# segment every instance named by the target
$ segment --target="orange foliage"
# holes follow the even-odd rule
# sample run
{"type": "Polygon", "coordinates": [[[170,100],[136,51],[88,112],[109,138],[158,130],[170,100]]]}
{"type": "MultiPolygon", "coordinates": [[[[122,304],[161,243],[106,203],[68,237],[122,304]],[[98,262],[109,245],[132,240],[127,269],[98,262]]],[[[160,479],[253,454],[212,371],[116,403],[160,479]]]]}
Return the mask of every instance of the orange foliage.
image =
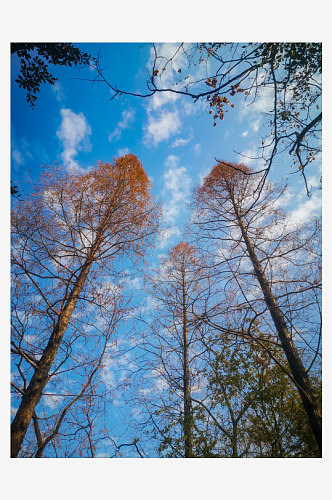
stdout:
{"type": "Polygon", "coordinates": [[[183,262],[186,260],[192,260],[195,254],[195,250],[193,246],[186,242],[182,241],[180,241],[180,243],[173,247],[168,253],[166,260],[169,260],[173,262],[183,262]]]}
{"type": "Polygon", "coordinates": [[[54,231],[62,230],[61,239],[68,237],[72,244],[73,231],[78,235],[88,230],[96,236],[102,232],[104,236],[112,237],[112,243],[121,245],[133,257],[143,257],[149,245],[145,239],[149,235],[156,232],[160,215],[160,208],[153,200],[150,193],[151,189],[151,183],[141,163],[135,155],[128,154],[120,158],[114,158],[113,163],[99,162],[92,170],[82,173],[75,171],[68,172],[62,167],[55,164],[45,168],[44,172],[32,198],[34,206],[33,210],[26,207],[27,213],[30,220],[34,219],[37,213],[43,220],[44,229],[54,224],[54,231]]]}
{"type": "Polygon", "coordinates": [[[197,186],[194,191],[196,200],[199,200],[201,195],[207,195],[212,194],[217,187],[233,186],[237,184],[247,176],[243,174],[248,174],[254,171],[244,164],[236,164],[236,163],[220,161],[213,167],[209,174],[205,177],[201,186],[197,186]]]}

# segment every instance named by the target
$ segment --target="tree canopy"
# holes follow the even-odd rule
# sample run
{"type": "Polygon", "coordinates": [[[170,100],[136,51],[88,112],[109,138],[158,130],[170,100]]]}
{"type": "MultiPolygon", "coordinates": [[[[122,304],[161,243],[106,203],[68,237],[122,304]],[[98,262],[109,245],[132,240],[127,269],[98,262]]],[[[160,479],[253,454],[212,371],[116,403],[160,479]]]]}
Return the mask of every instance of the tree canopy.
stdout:
{"type": "Polygon", "coordinates": [[[37,98],[37,92],[40,92],[40,83],[47,83],[54,85],[57,80],[49,71],[49,65],[59,66],[86,65],[90,63],[93,59],[89,54],[83,53],[79,48],[74,47],[72,43],[13,43],[11,45],[11,55],[17,54],[20,59],[20,73],[16,80],[20,87],[27,91],[27,102],[30,103],[31,109],[35,106],[37,98]]]}

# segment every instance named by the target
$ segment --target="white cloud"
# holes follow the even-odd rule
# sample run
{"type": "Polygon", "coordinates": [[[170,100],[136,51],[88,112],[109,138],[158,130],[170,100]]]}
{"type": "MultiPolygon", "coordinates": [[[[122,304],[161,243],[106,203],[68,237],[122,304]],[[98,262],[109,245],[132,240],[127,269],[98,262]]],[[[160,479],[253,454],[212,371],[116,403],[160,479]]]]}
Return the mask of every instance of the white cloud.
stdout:
{"type": "Polygon", "coordinates": [[[161,240],[158,245],[158,249],[162,249],[169,245],[173,239],[173,237],[177,237],[181,235],[181,233],[180,229],[176,226],[173,226],[161,232],[161,240]]]}
{"type": "Polygon", "coordinates": [[[21,165],[24,164],[25,161],[23,156],[21,152],[17,149],[13,149],[12,152],[12,157],[14,161],[17,165],[21,165]]]}
{"type": "Polygon", "coordinates": [[[122,132],[122,130],[128,128],[129,124],[133,121],[135,113],[135,111],[133,110],[124,110],[122,113],[122,118],[123,119],[118,122],[117,126],[113,132],[109,134],[108,139],[111,143],[114,140],[119,140],[121,136],[122,132]]]}
{"type": "Polygon", "coordinates": [[[278,207],[283,207],[283,208],[293,202],[294,194],[291,188],[287,188],[289,189],[286,189],[283,195],[274,202],[274,206],[277,208],[278,207]]]}
{"type": "Polygon", "coordinates": [[[273,108],[273,93],[271,88],[265,87],[260,87],[258,94],[254,100],[249,97],[245,100],[240,102],[240,108],[239,112],[240,120],[246,115],[256,115],[259,113],[265,113],[271,111],[273,108]]]}
{"type": "Polygon", "coordinates": [[[263,123],[264,113],[267,113],[273,109],[273,93],[271,89],[267,87],[260,87],[259,92],[254,101],[250,96],[247,99],[240,102],[239,115],[240,122],[246,116],[248,116],[250,129],[257,132],[263,123]]]}
{"type": "Polygon", "coordinates": [[[237,161],[244,164],[248,165],[248,166],[258,162],[257,158],[259,154],[256,148],[254,146],[253,148],[249,148],[242,151],[241,155],[237,155],[237,161]]]}
{"type": "Polygon", "coordinates": [[[255,132],[257,132],[259,129],[261,125],[261,119],[250,119],[249,121],[251,129],[255,132]]]}
{"type": "Polygon", "coordinates": [[[143,285],[143,282],[141,278],[140,277],[136,277],[132,278],[130,277],[126,277],[121,284],[123,285],[121,286],[126,286],[127,288],[139,290],[142,289],[143,285]]]}
{"type": "Polygon", "coordinates": [[[22,137],[20,141],[23,152],[24,155],[30,158],[33,158],[33,155],[30,150],[31,149],[31,145],[29,141],[27,139],[23,138],[22,137]]]}
{"type": "Polygon", "coordinates": [[[171,197],[163,204],[163,212],[165,220],[170,223],[173,223],[180,213],[188,199],[192,182],[190,177],[187,174],[186,167],[177,167],[178,158],[171,155],[166,160],[165,164],[171,167],[163,174],[164,184],[164,193],[171,197]]]}
{"type": "Polygon", "coordinates": [[[72,110],[63,108],[60,112],[62,120],[59,128],[56,134],[62,143],[64,150],[61,156],[66,166],[72,168],[79,168],[78,162],[74,159],[77,155],[79,151],[91,151],[92,147],[89,137],[92,133],[91,128],[82,112],[75,114],[72,110]]]}
{"type": "MultiPolygon", "coordinates": [[[[261,145],[256,143],[252,142],[247,149],[244,150],[237,156],[236,161],[239,163],[245,164],[255,169],[261,169],[262,167],[266,167],[266,161],[262,158],[262,154],[260,150],[261,145]]],[[[272,148],[273,144],[269,144],[271,145],[265,146],[264,153],[266,158],[272,152],[272,148]]],[[[272,165],[272,169],[274,168],[272,165]]]]}
{"type": "MultiPolygon", "coordinates": [[[[168,103],[169,102],[173,102],[177,99],[178,99],[179,95],[171,92],[162,92],[160,93],[155,93],[152,98],[150,104],[153,110],[155,110],[168,103]]],[[[162,87],[166,87],[168,86],[166,81],[164,79],[162,87]]]]}
{"type": "Polygon", "coordinates": [[[12,144],[12,148],[11,154],[12,158],[17,166],[23,165],[25,163],[26,157],[32,159],[33,155],[30,150],[31,149],[31,145],[29,141],[28,140],[24,138],[20,138],[18,142],[20,144],[17,144],[13,139],[12,144]]]}
{"type": "MultiPolygon", "coordinates": [[[[204,103],[199,101],[194,104],[188,99],[182,97],[180,106],[176,106],[176,102],[181,96],[175,92],[169,91],[157,92],[151,97],[147,108],[148,116],[148,123],[145,129],[145,141],[156,145],[162,141],[167,141],[170,137],[178,132],[181,125],[180,115],[183,114],[189,115],[198,111],[204,103]],[[165,109],[165,105],[172,105],[171,109],[165,109]]],[[[188,65],[187,55],[183,52],[189,49],[190,44],[185,44],[181,49],[179,43],[166,43],[162,44],[156,44],[156,49],[159,59],[155,61],[155,52],[152,47],[150,51],[150,57],[147,66],[148,71],[152,72],[154,61],[156,64],[155,69],[159,70],[159,75],[155,77],[155,82],[158,89],[163,90],[183,90],[184,85],[189,84],[189,78],[195,80],[197,76],[189,75],[185,72],[188,65]],[[177,71],[181,69],[181,74],[177,71]],[[181,79],[185,80],[184,84],[181,79]]],[[[171,147],[185,146],[193,137],[186,139],[180,139],[173,141],[171,147]]],[[[202,68],[198,67],[196,71],[197,74],[201,72],[202,68]]]]}
{"type": "Polygon", "coordinates": [[[189,139],[176,139],[171,145],[171,147],[174,147],[183,146],[189,143],[192,139],[192,135],[191,135],[187,138],[189,139]]]}
{"type": "Polygon", "coordinates": [[[164,175],[165,184],[165,188],[172,191],[173,197],[176,201],[179,199],[183,199],[186,195],[191,183],[190,177],[186,173],[186,167],[181,167],[179,168],[173,168],[175,169],[170,168],[164,175]]]}
{"type": "Polygon", "coordinates": [[[165,161],[164,160],[164,165],[168,167],[173,168],[177,167],[178,164],[180,159],[178,156],[172,155],[168,155],[165,161]]]}
{"type": "Polygon", "coordinates": [[[194,149],[194,151],[195,155],[199,155],[201,152],[201,144],[199,143],[197,144],[195,144],[194,149]]]}
{"type": "Polygon", "coordinates": [[[55,82],[55,83],[52,87],[52,91],[58,101],[60,101],[64,99],[64,93],[63,88],[59,82],[55,82]]]}
{"type": "MultiPolygon", "coordinates": [[[[155,80],[158,88],[165,89],[184,90],[185,86],[196,81],[200,81],[205,78],[210,69],[210,61],[206,61],[204,65],[191,66],[189,76],[188,61],[188,51],[190,51],[191,43],[184,43],[182,47],[180,43],[161,43],[156,45],[156,51],[158,55],[155,69],[158,69],[159,73],[155,80]]],[[[169,102],[174,102],[181,96],[175,92],[158,92],[153,95],[151,102],[152,109],[157,109],[169,102]]],[[[188,115],[201,111],[202,108],[206,106],[206,102],[203,99],[193,103],[191,99],[183,97],[181,99],[181,111],[188,115]]],[[[150,57],[147,66],[148,71],[152,72],[155,55],[153,47],[150,48],[150,57]]]]}
{"type": "Polygon", "coordinates": [[[119,157],[127,155],[129,153],[129,149],[127,148],[122,148],[124,149],[119,149],[118,152],[117,151],[119,157]]]}
{"type": "Polygon", "coordinates": [[[202,187],[205,178],[211,171],[211,167],[205,167],[202,172],[199,173],[198,176],[200,184],[202,187]]]}
{"type": "MultiPolygon", "coordinates": [[[[161,58],[159,59],[161,66],[159,70],[161,76],[157,78],[157,86],[162,89],[171,88],[174,81],[174,70],[177,71],[183,61],[180,54],[173,60],[172,65],[166,65],[166,61],[173,57],[178,48],[179,44],[173,43],[165,43],[161,44],[157,44],[156,49],[158,54],[161,58]],[[162,66],[166,66],[166,70],[162,72],[162,66]]],[[[153,96],[150,102],[151,109],[155,110],[170,102],[175,102],[180,96],[173,92],[156,92],[153,96]]],[[[152,72],[153,61],[154,63],[155,53],[153,47],[150,48],[150,57],[147,66],[148,70],[152,72]]]]}
{"type": "Polygon", "coordinates": [[[181,125],[181,122],[177,111],[172,112],[170,111],[161,111],[158,117],[152,116],[149,112],[148,123],[146,130],[145,138],[146,142],[153,142],[155,145],[162,141],[167,141],[171,135],[173,135],[177,133],[181,125]]]}
{"type": "Polygon", "coordinates": [[[51,410],[53,410],[57,407],[59,400],[60,397],[58,395],[54,394],[48,394],[44,396],[43,397],[44,403],[46,407],[47,407],[51,410]]]}
{"type": "Polygon", "coordinates": [[[207,102],[202,99],[195,102],[189,101],[188,98],[183,98],[181,101],[181,108],[187,116],[190,115],[197,113],[201,113],[207,105],[206,103],[207,102]]]}
{"type": "Polygon", "coordinates": [[[248,135],[248,131],[246,129],[246,131],[242,133],[242,137],[246,137],[248,135]]]}
{"type": "Polygon", "coordinates": [[[310,190],[310,186],[315,187],[319,187],[321,183],[320,182],[320,177],[313,176],[309,176],[308,178],[307,176],[307,183],[310,190]]]}
{"type": "Polygon", "coordinates": [[[322,201],[321,194],[316,191],[311,198],[307,198],[305,202],[303,203],[296,209],[291,212],[291,216],[292,220],[300,222],[305,222],[309,220],[312,216],[321,214],[322,201]]]}

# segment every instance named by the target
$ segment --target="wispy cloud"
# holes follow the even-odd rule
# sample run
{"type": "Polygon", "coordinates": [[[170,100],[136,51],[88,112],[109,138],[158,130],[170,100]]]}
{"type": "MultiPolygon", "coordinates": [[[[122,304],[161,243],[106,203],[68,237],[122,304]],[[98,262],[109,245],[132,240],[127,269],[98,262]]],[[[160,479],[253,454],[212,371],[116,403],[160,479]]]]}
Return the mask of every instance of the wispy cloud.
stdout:
{"type": "Polygon", "coordinates": [[[164,219],[169,223],[173,223],[184,208],[185,204],[188,200],[192,183],[191,179],[189,176],[185,167],[178,167],[179,158],[173,155],[169,155],[164,164],[169,167],[162,177],[164,181],[164,194],[166,199],[163,208],[164,219]]]}
{"type": "MultiPolygon", "coordinates": [[[[145,143],[157,145],[163,141],[167,141],[171,136],[179,132],[181,125],[180,116],[193,114],[201,109],[201,101],[194,104],[175,92],[167,91],[169,92],[156,92],[151,98],[147,107],[148,119],[148,123],[145,127],[145,143]]],[[[185,82],[180,82],[187,66],[187,57],[184,51],[188,49],[191,44],[186,44],[181,48],[179,43],[165,43],[156,45],[158,56],[157,64],[159,73],[156,77],[156,85],[160,90],[173,89],[181,90],[191,79],[195,80],[200,72],[201,68],[195,69],[195,76],[187,74],[184,78],[185,82]],[[179,78],[179,85],[174,87],[174,80],[179,78]]],[[[170,147],[177,147],[184,146],[190,142],[192,136],[186,139],[181,138],[173,141],[170,147]]],[[[152,47],[150,53],[150,58],[147,65],[148,69],[151,73],[155,57],[155,53],[152,47]]]]}
{"type": "Polygon", "coordinates": [[[181,232],[180,230],[177,226],[173,226],[169,228],[162,232],[161,236],[161,240],[158,245],[158,248],[162,249],[171,244],[175,237],[181,236],[181,232]]]}
{"type": "Polygon", "coordinates": [[[175,225],[161,232],[161,239],[158,245],[158,249],[162,249],[169,245],[175,237],[181,236],[181,232],[179,228],[175,225]]]}
{"type": "Polygon", "coordinates": [[[174,140],[172,144],[171,143],[171,147],[175,147],[184,146],[190,142],[192,140],[193,136],[191,135],[186,139],[178,139],[174,140]]]}
{"type": "Polygon", "coordinates": [[[311,197],[312,198],[307,198],[305,202],[300,205],[296,209],[291,212],[291,216],[292,220],[302,223],[308,221],[312,216],[321,214],[322,202],[321,193],[316,191],[311,197]]]}
{"type": "Polygon", "coordinates": [[[148,123],[145,129],[145,141],[148,143],[152,143],[155,145],[162,141],[167,141],[169,137],[177,133],[180,129],[181,123],[179,116],[178,111],[170,112],[172,111],[162,110],[157,117],[149,112],[148,123]]]}
{"type": "Polygon", "coordinates": [[[52,91],[58,101],[62,101],[63,100],[65,96],[63,88],[61,84],[57,81],[52,87],[52,91]]]}
{"type": "Polygon", "coordinates": [[[121,148],[123,149],[119,149],[117,153],[119,157],[123,156],[129,153],[129,149],[127,148],[121,148]]]}
{"type": "Polygon", "coordinates": [[[177,167],[178,164],[180,159],[178,156],[174,155],[168,155],[165,161],[164,160],[164,165],[167,167],[173,168],[177,167]]]}
{"type": "MultiPolygon", "coordinates": [[[[247,165],[255,169],[255,168],[259,169],[266,166],[266,161],[262,158],[262,154],[260,150],[260,144],[252,142],[246,149],[241,151],[241,154],[238,154],[236,161],[247,165]]],[[[268,156],[272,149],[272,145],[270,145],[265,147],[265,155],[268,156]]]]}
{"type": "MultiPolygon", "coordinates": [[[[157,60],[159,74],[156,78],[158,88],[163,89],[172,89],[183,90],[188,83],[198,81],[205,78],[206,72],[209,72],[210,65],[210,61],[206,61],[206,64],[190,67],[190,75],[187,73],[188,63],[187,51],[190,49],[191,43],[184,43],[181,49],[179,43],[161,43],[156,45],[156,50],[158,54],[158,62],[157,60]],[[175,80],[178,80],[178,85],[174,86],[175,80]]],[[[193,104],[190,99],[181,96],[174,92],[156,92],[151,99],[151,108],[155,110],[168,103],[173,103],[180,98],[181,102],[180,107],[182,112],[189,115],[199,112],[206,106],[205,100],[200,100],[193,104]]],[[[150,57],[147,66],[148,70],[151,71],[155,57],[155,53],[153,48],[150,49],[150,57]]]]}
{"type": "Polygon", "coordinates": [[[254,100],[250,97],[240,102],[239,115],[240,122],[247,115],[249,122],[249,126],[252,131],[257,132],[263,123],[264,114],[272,110],[273,108],[273,93],[270,88],[266,87],[261,87],[258,94],[254,100]]]}
{"type": "Polygon", "coordinates": [[[256,96],[255,100],[249,96],[246,100],[242,101],[241,100],[239,112],[240,120],[247,115],[256,115],[259,113],[265,113],[273,109],[273,93],[271,88],[265,87],[260,87],[258,95],[256,96]]]}
{"type": "Polygon", "coordinates": [[[182,98],[181,103],[181,108],[184,114],[188,116],[193,114],[202,113],[206,107],[206,101],[202,100],[199,100],[194,103],[194,102],[188,100],[188,98],[182,98]]]}
{"type": "MultiPolygon", "coordinates": [[[[173,102],[173,103],[180,97],[178,94],[171,92],[163,92],[159,93],[157,92],[152,96],[150,103],[150,109],[156,110],[168,103],[173,102]]],[[[160,73],[161,77],[158,77],[158,87],[164,89],[172,87],[174,80],[174,76],[173,69],[177,70],[180,62],[179,56],[172,66],[172,68],[169,64],[164,72],[160,67],[160,73]]],[[[165,61],[173,57],[179,45],[175,43],[164,43],[162,44],[157,44],[156,47],[158,55],[165,58],[162,65],[167,63],[165,61]]],[[[151,71],[155,55],[154,49],[151,46],[149,60],[146,67],[151,71]]]]}
{"type": "Polygon", "coordinates": [[[15,163],[19,166],[23,164],[24,164],[25,161],[23,156],[21,152],[16,148],[14,149],[13,147],[12,152],[12,157],[15,163]]]}
{"type": "Polygon", "coordinates": [[[116,128],[115,128],[113,132],[109,134],[108,139],[111,143],[114,139],[116,141],[120,139],[122,134],[122,131],[127,128],[128,128],[130,123],[132,122],[134,118],[135,112],[134,110],[124,110],[122,113],[122,120],[119,121],[116,128]]]}
{"type": "Polygon", "coordinates": [[[202,144],[198,143],[194,145],[194,151],[195,155],[199,155],[201,152],[201,145],[202,144]]]}
{"type": "Polygon", "coordinates": [[[17,142],[13,140],[11,144],[11,155],[15,165],[16,166],[18,167],[24,164],[25,164],[27,158],[31,159],[35,156],[30,152],[33,148],[28,140],[24,138],[20,138],[17,142]]]}
{"type": "MultiPolygon", "coordinates": [[[[179,95],[176,94],[171,92],[163,92],[159,93],[155,93],[152,98],[150,103],[151,109],[156,110],[161,107],[170,102],[174,102],[178,99],[179,95]]],[[[165,88],[169,87],[166,81],[165,78],[161,86],[165,88]]],[[[169,82],[169,86],[172,84],[170,83],[169,82]]]]}
{"type": "Polygon", "coordinates": [[[74,159],[77,155],[79,151],[91,151],[92,147],[89,137],[92,133],[91,128],[82,112],[76,114],[70,109],[66,109],[62,108],[60,112],[62,120],[61,119],[61,124],[56,134],[60,140],[64,149],[61,156],[66,166],[75,169],[79,168],[78,162],[74,159]]]}
{"type": "Polygon", "coordinates": [[[258,158],[259,153],[257,148],[253,146],[252,148],[249,148],[242,151],[241,153],[242,154],[237,156],[237,162],[242,163],[247,165],[251,165],[258,162],[257,158],[258,158]]]}

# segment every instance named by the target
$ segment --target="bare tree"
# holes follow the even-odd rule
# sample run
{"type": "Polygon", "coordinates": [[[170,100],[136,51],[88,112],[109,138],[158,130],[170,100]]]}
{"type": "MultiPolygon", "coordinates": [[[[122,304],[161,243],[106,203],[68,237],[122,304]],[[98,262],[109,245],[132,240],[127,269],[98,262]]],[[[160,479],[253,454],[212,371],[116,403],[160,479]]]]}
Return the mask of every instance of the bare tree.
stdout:
{"type": "Polygon", "coordinates": [[[158,269],[150,273],[146,291],[148,295],[147,303],[136,327],[136,343],[144,357],[136,359],[143,371],[140,385],[136,401],[145,408],[144,412],[147,416],[141,428],[152,427],[160,443],[159,453],[170,448],[172,456],[195,458],[195,453],[192,436],[193,428],[193,416],[192,393],[199,386],[200,360],[199,354],[201,346],[197,340],[198,331],[194,324],[195,314],[200,312],[204,296],[205,276],[193,249],[189,244],[182,241],[167,253],[158,269]]]}

